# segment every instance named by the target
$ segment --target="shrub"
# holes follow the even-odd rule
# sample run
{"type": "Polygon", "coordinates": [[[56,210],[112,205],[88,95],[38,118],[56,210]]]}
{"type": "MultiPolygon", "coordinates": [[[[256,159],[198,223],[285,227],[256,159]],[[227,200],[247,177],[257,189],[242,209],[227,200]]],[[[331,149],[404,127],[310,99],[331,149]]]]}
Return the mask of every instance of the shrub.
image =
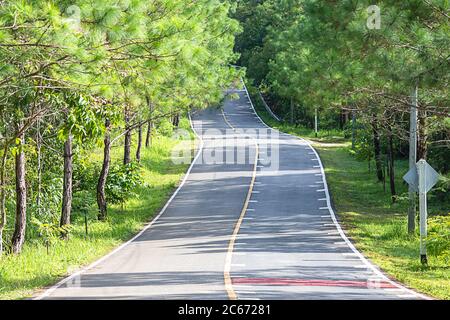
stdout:
{"type": "Polygon", "coordinates": [[[428,228],[427,247],[430,254],[435,256],[439,256],[447,261],[450,261],[450,216],[438,216],[430,218],[428,222],[428,228]]]}
{"type": "Polygon", "coordinates": [[[47,250],[48,255],[50,246],[54,244],[62,235],[68,236],[71,229],[71,225],[59,226],[58,221],[54,221],[47,223],[42,222],[38,219],[33,216],[31,221],[38,231],[39,232],[39,236],[42,240],[44,245],[45,245],[47,250]]]}
{"type": "Polygon", "coordinates": [[[123,204],[129,199],[137,195],[133,191],[134,188],[143,182],[140,171],[140,166],[135,161],[126,165],[121,164],[112,166],[108,177],[105,190],[108,203],[115,204],[123,204]]]}
{"type": "Polygon", "coordinates": [[[162,135],[168,137],[172,136],[174,128],[173,129],[173,124],[167,119],[162,119],[157,126],[157,131],[162,135]]]}

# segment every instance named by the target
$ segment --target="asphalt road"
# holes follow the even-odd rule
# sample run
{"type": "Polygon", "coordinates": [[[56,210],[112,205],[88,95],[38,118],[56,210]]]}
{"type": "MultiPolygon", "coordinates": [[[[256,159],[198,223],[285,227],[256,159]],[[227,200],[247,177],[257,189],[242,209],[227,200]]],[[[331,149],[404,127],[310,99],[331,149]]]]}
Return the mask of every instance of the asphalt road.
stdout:
{"type": "Polygon", "coordinates": [[[332,210],[322,166],[317,154],[306,141],[268,128],[256,115],[245,90],[236,90],[240,98],[236,100],[226,100],[222,109],[212,108],[193,114],[192,123],[203,144],[185,180],[158,217],[142,232],[129,242],[94,264],[64,280],[43,293],[37,299],[319,299],[412,299],[425,298],[388,279],[363,257],[347,239],[337,223],[332,210]]]}

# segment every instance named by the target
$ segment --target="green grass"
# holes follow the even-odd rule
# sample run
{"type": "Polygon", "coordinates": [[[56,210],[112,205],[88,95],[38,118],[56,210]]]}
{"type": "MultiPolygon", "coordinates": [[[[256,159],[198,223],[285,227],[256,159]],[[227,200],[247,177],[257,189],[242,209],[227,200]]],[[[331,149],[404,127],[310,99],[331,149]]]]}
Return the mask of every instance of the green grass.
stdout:
{"type": "MultiPolygon", "coordinates": [[[[109,217],[107,222],[97,222],[95,207],[89,213],[89,236],[85,240],[84,225],[84,216],[78,213],[73,212],[73,227],[69,240],[65,241],[59,240],[51,246],[48,254],[45,246],[39,241],[27,241],[20,255],[6,255],[0,261],[0,299],[18,299],[28,297],[36,293],[36,289],[50,285],[71,272],[96,260],[136,234],[161,208],[179,183],[189,164],[174,165],[171,159],[171,150],[178,143],[182,143],[186,151],[194,148],[193,143],[187,140],[181,142],[162,136],[156,136],[150,149],[142,149],[142,172],[145,184],[136,188],[137,197],[128,201],[122,210],[122,206],[111,206],[108,212],[109,217]]],[[[122,161],[122,148],[117,147],[112,150],[113,161],[122,161]]],[[[100,161],[101,157],[100,151],[93,154],[92,161],[100,161]]],[[[190,130],[188,122],[185,118],[182,123],[183,127],[190,130]]]]}
{"type": "MultiPolygon", "coordinates": [[[[422,266],[419,260],[419,238],[417,233],[409,237],[407,231],[407,205],[406,200],[396,204],[391,203],[389,191],[384,192],[381,184],[376,182],[373,171],[369,173],[366,164],[355,160],[345,147],[323,147],[316,145],[315,147],[319,152],[323,162],[333,201],[344,228],[359,250],[392,277],[410,287],[440,299],[450,299],[450,228],[450,218],[448,214],[440,217],[435,215],[430,216],[428,223],[431,234],[435,229],[440,237],[436,240],[441,248],[434,254],[429,254],[429,261],[428,266],[422,266]]],[[[406,188],[401,181],[401,174],[397,174],[396,184],[401,192],[406,192],[406,188]]],[[[437,213],[442,204],[429,202],[429,211],[437,213]]],[[[435,244],[430,243],[429,247],[434,248],[435,244]]],[[[397,170],[398,173],[404,173],[404,170],[397,170]]],[[[407,167],[404,162],[400,167],[407,167]]]]}
{"type": "MultiPolygon", "coordinates": [[[[383,191],[383,185],[377,182],[373,170],[369,172],[368,163],[359,161],[355,157],[350,151],[350,143],[344,139],[342,134],[335,132],[330,133],[326,132],[319,134],[318,139],[315,139],[313,130],[305,128],[297,128],[277,122],[272,118],[258,101],[257,97],[253,93],[252,98],[259,115],[269,125],[282,131],[310,139],[320,155],[324,165],[333,203],[343,228],[359,250],[391,277],[418,291],[440,299],[450,299],[450,216],[448,210],[450,203],[440,201],[435,198],[430,198],[428,205],[430,215],[428,220],[429,236],[428,242],[429,254],[429,261],[428,266],[422,266],[419,260],[419,240],[418,233],[410,236],[407,232],[407,202],[401,199],[394,205],[391,200],[388,186],[383,191]]],[[[407,170],[408,165],[406,161],[396,161],[396,185],[399,195],[408,191],[401,177],[407,170]]]]}

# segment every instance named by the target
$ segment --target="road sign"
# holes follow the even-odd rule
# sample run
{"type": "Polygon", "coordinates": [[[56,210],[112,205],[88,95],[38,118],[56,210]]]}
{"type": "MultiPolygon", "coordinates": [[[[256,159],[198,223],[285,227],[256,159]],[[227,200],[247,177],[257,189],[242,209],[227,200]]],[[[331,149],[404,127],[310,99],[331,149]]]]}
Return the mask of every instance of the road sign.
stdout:
{"type": "Polygon", "coordinates": [[[436,184],[440,176],[425,160],[421,160],[417,163],[415,168],[411,168],[403,177],[403,178],[415,192],[423,192],[427,193],[436,184]],[[419,165],[424,167],[419,169],[421,169],[423,173],[423,178],[419,180],[419,173],[418,175],[419,165]]]}
{"type": "Polygon", "coordinates": [[[422,170],[420,171],[424,173],[423,174],[419,179],[419,191],[422,192],[427,193],[438,181],[440,177],[438,173],[424,160],[420,160],[417,164],[418,170],[422,170]]]}
{"type": "Polygon", "coordinates": [[[419,184],[418,188],[419,190],[420,230],[420,252],[421,260],[422,264],[427,264],[427,252],[426,248],[427,226],[427,193],[436,183],[439,179],[439,175],[424,159],[420,159],[416,164],[418,175],[419,184]]]}
{"type": "Polygon", "coordinates": [[[408,183],[411,188],[411,190],[415,192],[419,192],[419,187],[418,189],[419,183],[419,178],[417,173],[417,169],[416,167],[412,167],[403,177],[403,179],[408,183]]]}

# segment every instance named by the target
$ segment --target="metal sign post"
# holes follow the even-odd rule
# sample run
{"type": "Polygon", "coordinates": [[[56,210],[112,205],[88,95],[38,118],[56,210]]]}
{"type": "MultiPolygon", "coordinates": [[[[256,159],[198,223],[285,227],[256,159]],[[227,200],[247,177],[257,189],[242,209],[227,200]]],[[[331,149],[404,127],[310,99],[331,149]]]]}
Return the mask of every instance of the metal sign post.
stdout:
{"type": "MultiPolygon", "coordinates": [[[[417,116],[418,94],[418,86],[416,82],[413,90],[412,97],[412,101],[410,115],[410,125],[409,148],[409,169],[414,171],[416,167],[417,137],[417,116]]],[[[416,207],[415,190],[412,189],[410,184],[409,193],[409,197],[408,220],[408,233],[413,234],[415,227],[416,207]]]]}
{"type": "Polygon", "coordinates": [[[315,111],[315,136],[317,139],[318,133],[318,110],[316,106],[315,111]]]}
{"type": "Polygon", "coordinates": [[[356,149],[355,148],[356,138],[356,114],[354,110],[352,112],[352,150],[356,149]]]}
{"type": "Polygon", "coordinates": [[[409,185],[411,190],[419,193],[420,226],[419,230],[420,232],[420,257],[422,264],[427,264],[426,240],[427,234],[427,192],[436,184],[439,179],[439,175],[423,158],[417,162],[416,167],[411,169],[403,178],[409,185]]]}
{"type": "Polygon", "coordinates": [[[426,240],[427,234],[427,194],[425,188],[426,181],[425,168],[425,164],[426,164],[425,160],[420,160],[417,165],[419,180],[419,209],[420,227],[419,225],[420,231],[420,259],[422,264],[427,264],[426,240]]]}

